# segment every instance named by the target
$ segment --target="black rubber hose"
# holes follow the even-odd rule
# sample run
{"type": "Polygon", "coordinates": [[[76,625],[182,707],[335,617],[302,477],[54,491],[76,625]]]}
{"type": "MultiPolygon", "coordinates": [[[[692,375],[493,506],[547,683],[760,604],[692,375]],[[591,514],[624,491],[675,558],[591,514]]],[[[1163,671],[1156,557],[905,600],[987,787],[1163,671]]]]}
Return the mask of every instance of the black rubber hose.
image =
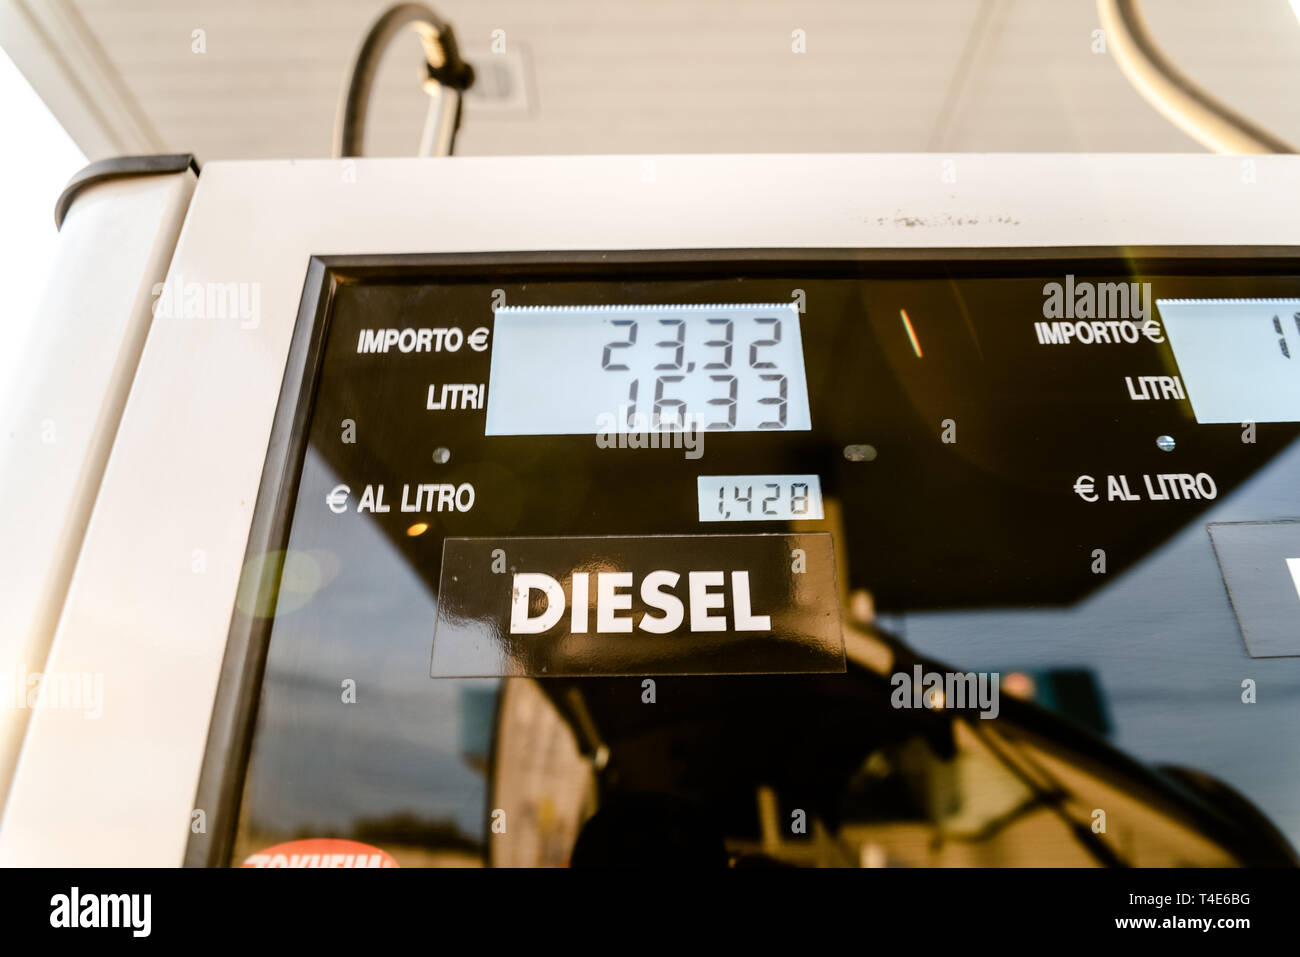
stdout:
{"type": "Polygon", "coordinates": [[[421,33],[425,46],[430,80],[463,91],[473,84],[473,68],[461,58],[452,28],[427,6],[419,3],[402,3],[389,8],[375,21],[358,52],[336,115],[334,135],[334,156],[339,157],[362,156],[367,110],[379,64],[390,42],[404,29],[410,27],[421,33]]]}

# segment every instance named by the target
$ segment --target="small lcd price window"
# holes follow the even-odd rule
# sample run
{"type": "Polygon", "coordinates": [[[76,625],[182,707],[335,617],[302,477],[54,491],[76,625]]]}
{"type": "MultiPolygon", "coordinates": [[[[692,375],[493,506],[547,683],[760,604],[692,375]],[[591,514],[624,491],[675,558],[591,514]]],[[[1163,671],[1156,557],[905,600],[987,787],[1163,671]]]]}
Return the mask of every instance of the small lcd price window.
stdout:
{"type": "Polygon", "coordinates": [[[674,431],[807,431],[811,425],[798,310],[794,303],[711,305],[505,307],[496,311],[485,429],[487,435],[552,435],[674,431]]]}
{"type": "Polygon", "coordinates": [[[819,479],[815,474],[803,475],[753,475],[697,476],[699,521],[705,522],[820,520],[824,517],[819,479]]]}

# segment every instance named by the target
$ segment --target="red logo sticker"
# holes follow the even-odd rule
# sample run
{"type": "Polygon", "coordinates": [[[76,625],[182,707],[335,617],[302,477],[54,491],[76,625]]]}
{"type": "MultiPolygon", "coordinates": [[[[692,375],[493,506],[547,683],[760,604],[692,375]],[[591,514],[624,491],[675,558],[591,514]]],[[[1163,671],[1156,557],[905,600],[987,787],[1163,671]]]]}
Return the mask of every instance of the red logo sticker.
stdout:
{"type": "Polygon", "coordinates": [[[243,862],[242,867],[266,868],[378,868],[399,867],[397,861],[383,850],[363,843],[340,839],[308,839],[278,844],[251,855],[243,862]]]}

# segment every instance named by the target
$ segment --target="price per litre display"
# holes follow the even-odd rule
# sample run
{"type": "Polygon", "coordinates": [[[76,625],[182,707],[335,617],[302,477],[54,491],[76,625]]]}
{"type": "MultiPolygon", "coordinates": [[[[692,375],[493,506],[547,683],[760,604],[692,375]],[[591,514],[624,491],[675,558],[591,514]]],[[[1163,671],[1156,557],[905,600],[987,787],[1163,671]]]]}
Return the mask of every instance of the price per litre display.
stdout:
{"type": "Polygon", "coordinates": [[[819,479],[815,474],[803,475],[738,475],[697,477],[699,521],[706,522],[819,520],[824,517],[819,479]]]}
{"type": "Polygon", "coordinates": [[[759,305],[595,306],[505,307],[496,311],[486,423],[486,435],[545,435],[692,430],[751,432],[809,430],[811,425],[798,312],[795,303],[759,305]]]}

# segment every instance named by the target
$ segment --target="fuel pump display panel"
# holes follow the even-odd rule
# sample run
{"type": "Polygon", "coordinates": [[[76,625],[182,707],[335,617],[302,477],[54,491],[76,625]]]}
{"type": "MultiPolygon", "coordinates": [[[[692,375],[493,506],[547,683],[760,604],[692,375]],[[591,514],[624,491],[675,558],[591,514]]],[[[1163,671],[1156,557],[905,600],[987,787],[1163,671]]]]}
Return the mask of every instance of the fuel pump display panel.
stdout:
{"type": "MultiPolygon", "coordinates": [[[[702,813],[732,860],[773,852],[756,799],[808,810],[847,847],[888,846],[891,859],[917,863],[887,829],[929,826],[934,808],[901,787],[907,741],[929,735],[845,636],[856,628],[904,642],[913,629],[965,665],[1070,674],[1086,698],[1040,694],[1042,709],[1088,723],[1100,741],[1126,720],[1121,660],[1173,693],[1200,687],[1207,672],[1236,675],[1249,660],[1204,527],[1210,520],[1284,521],[1265,488],[1297,463],[1295,420],[1244,422],[1197,419],[1158,301],[1300,299],[1300,282],[1289,262],[1105,255],[933,256],[887,262],[863,253],[726,254],[586,254],[331,260],[320,288],[308,287],[295,339],[306,375],[287,375],[279,416],[293,427],[281,469],[270,462],[258,508],[282,528],[272,601],[243,596],[234,621],[266,655],[263,674],[249,694],[248,761],[229,861],[303,833],[368,840],[408,863],[568,863],[591,848],[601,807],[661,821],[702,813]],[[1147,589],[1144,616],[1109,601],[1123,581],[1174,555],[1199,570],[1147,589]],[[1015,640],[980,627],[981,616],[1028,623],[1064,616],[1087,627],[1089,642],[1057,640],[1052,625],[1015,640]],[[1190,656],[1145,652],[1160,616],[1177,621],[1190,656]],[[512,820],[508,832],[493,829],[498,809],[512,820]]],[[[991,838],[989,863],[1037,863],[1035,846],[1092,861],[1067,829],[1038,843],[991,838]]],[[[1199,766],[1230,776],[1238,741],[1209,735],[1199,766]]],[[[1156,756],[1168,742],[1141,731],[1122,746],[1156,756]]],[[[1300,680],[1295,658],[1269,658],[1281,673],[1300,680]]],[[[925,746],[940,759],[961,737],[925,746]]],[[[1154,802],[1184,827],[1189,812],[1154,802]]],[[[795,839],[790,861],[817,853],[795,839]]],[[[1278,826],[1300,837],[1300,812],[1278,826]]],[[[1231,392],[1216,381],[1207,403],[1231,392]]]]}

